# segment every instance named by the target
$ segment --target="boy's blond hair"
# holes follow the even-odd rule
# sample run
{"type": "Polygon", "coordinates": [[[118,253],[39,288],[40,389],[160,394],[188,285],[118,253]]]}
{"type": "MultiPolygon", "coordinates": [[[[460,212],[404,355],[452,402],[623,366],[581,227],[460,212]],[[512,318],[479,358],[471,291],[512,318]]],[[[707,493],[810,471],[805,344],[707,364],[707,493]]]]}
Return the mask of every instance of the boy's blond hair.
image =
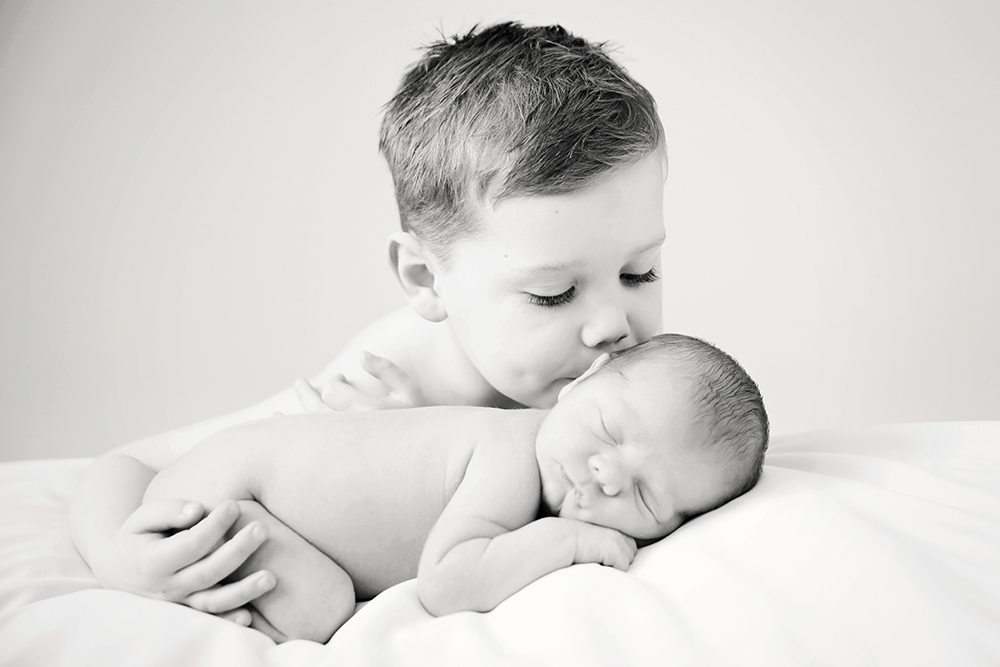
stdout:
{"type": "Polygon", "coordinates": [[[648,157],[663,144],[663,131],[652,96],[610,57],[603,46],[572,35],[560,26],[528,27],[509,21],[431,44],[405,74],[398,92],[386,106],[380,134],[380,150],[387,161],[393,177],[402,228],[420,237],[444,261],[453,242],[476,232],[478,208],[511,196],[565,194],[586,187],[607,171],[648,157]]]}

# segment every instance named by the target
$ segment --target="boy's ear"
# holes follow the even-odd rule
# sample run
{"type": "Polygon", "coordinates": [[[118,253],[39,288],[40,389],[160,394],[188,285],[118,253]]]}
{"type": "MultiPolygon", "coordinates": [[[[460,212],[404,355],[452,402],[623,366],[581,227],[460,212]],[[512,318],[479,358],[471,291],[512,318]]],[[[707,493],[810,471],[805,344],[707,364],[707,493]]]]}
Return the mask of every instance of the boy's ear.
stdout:
{"type": "Polygon", "coordinates": [[[389,237],[388,252],[390,265],[398,280],[411,307],[423,318],[433,322],[440,322],[447,318],[447,313],[437,287],[436,273],[438,270],[428,249],[417,237],[407,232],[396,232],[389,237]]]}

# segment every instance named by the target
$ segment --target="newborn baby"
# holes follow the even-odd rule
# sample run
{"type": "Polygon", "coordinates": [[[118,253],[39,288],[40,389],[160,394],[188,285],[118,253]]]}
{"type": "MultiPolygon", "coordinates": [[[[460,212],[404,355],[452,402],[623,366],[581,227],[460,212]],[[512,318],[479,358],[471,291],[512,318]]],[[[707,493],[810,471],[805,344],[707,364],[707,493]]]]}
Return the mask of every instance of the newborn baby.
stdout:
{"type": "Polygon", "coordinates": [[[251,603],[252,625],[276,639],[303,638],[326,641],[353,612],[357,600],[366,600],[395,584],[417,576],[420,601],[435,616],[463,610],[487,611],[540,576],[575,563],[598,563],[627,570],[638,545],[664,537],[687,520],[718,507],[751,489],[760,477],[768,436],[768,421],[757,386],[734,359],[701,339],[666,333],[637,346],[598,359],[587,373],[565,388],[553,410],[504,410],[474,407],[433,407],[393,411],[324,413],[276,417],[234,427],[207,438],[157,475],[146,492],[145,501],[176,497],[199,500],[210,508],[231,500],[241,501],[243,523],[260,516],[268,526],[269,538],[236,575],[265,568],[277,574],[277,586],[251,603]],[[295,542],[305,538],[327,556],[304,562],[293,557],[295,542]]]}

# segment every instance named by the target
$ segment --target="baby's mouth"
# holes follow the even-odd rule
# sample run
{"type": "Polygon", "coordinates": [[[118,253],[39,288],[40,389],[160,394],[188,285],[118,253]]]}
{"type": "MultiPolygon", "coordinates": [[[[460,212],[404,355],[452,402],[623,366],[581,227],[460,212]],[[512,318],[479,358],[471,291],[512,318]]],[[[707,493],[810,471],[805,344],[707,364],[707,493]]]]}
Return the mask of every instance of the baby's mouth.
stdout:
{"type": "Polygon", "coordinates": [[[564,468],[560,464],[559,471],[561,476],[565,484],[568,488],[567,491],[576,491],[578,490],[576,485],[568,475],[564,468]]]}
{"type": "Polygon", "coordinates": [[[565,497],[562,505],[563,509],[568,503],[579,509],[586,509],[584,504],[585,496],[583,489],[572,480],[566,472],[564,468],[560,466],[559,470],[567,489],[565,497]]]}

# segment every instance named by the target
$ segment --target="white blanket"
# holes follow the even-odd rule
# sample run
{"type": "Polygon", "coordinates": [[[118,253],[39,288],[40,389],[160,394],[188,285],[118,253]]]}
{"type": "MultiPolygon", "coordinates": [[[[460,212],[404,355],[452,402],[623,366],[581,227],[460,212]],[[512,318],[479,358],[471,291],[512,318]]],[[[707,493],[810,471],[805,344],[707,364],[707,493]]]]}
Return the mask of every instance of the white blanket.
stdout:
{"type": "Polygon", "coordinates": [[[745,496],[690,523],[656,545],[641,550],[629,574],[594,565],[572,567],[540,579],[487,614],[465,613],[434,619],[419,606],[412,580],[390,589],[362,608],[326,645],[298,640],[277,646],[262,634],[180,606],[100,589],[69,541],[66,500],[86,460],[36,461],[0,465],[0,665],[338,666],[343,665],[815,665],[1000,665],[1000,422],[902,425],[816,432],[778,438],[771,444],[761,485],[745,496]]]}

